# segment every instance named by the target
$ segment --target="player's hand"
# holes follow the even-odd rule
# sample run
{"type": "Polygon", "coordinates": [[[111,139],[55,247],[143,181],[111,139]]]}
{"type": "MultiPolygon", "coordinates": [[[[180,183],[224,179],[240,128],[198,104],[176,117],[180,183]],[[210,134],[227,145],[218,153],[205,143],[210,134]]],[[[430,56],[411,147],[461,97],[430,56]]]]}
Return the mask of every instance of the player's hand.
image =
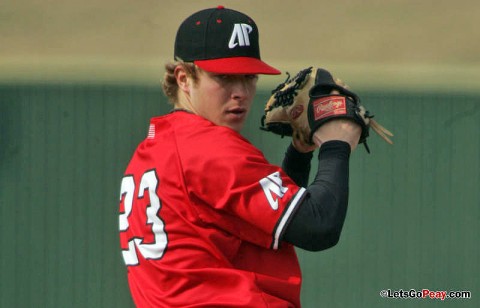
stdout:
{"type": "Polygon", "coordinates": [[[334,140],[338,140],[343,141],[349,143],[352,151],[357,147],[361,134],[362,130],[360,126],[352,120],[339,118],[341,119],[334,119],[327,122],[316,130],[313,136],[313,140],[317,147],[319,147],[324,143],[328,141],[334,140]]]}

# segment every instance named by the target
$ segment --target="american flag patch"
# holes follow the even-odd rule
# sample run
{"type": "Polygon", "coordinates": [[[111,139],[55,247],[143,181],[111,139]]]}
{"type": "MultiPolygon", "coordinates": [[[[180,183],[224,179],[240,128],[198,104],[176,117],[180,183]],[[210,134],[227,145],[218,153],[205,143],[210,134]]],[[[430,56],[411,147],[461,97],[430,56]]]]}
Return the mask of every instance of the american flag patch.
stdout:
{"type": "Polygon", "coordinates": [[[155,137],[155,126],[154,124],[150,124],[148,132],[148,137],[146,138],[150,139],[154,139],[155,137]]]}

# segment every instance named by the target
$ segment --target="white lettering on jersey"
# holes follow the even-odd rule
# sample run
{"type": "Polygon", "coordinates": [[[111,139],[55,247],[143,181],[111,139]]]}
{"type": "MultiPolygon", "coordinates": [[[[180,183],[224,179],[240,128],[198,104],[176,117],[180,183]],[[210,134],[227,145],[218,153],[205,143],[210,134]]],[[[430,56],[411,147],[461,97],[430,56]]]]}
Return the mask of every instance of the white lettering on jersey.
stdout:
{"type": "MultiPolygon", "coordinates": [[[[161,259],[166,251],[168,243],[167,235],[165,229],[164,221],[160,218],[159,213],[161,209],[161,201],[156,193],[159,183],[155,168],[144,173],[141,179],[138,194],[136,199],[143,199],[147,190],[150,202],[145,208],[146,220],[145,225],[152,229],[151,230],[145,229],[144,233],[137,236],[132,235],[128,240],[128,249],[122,250],[122,255],[127,266],[138,265],[139,261],[137,251],[138,250],[145,259],[161,259]],[[152,233],[154,237],[153,243],[144,243],[144,238],[147,233],[152,233]]],[[[132,211],[134,206],[135,188],[135,184],[134,177],[130,175],[123,178],[121,185],[120,202],[124,202],[124,212],[119,214],[119,228],[120,232],[127,232],[130,228],[130,224],[129,219],[136,219],[129,216],[135,215],[132,211]]]]}
{"type": "Polygon", "coordinates": [[[250,46],[249,33],[251,33],[253,29],[250,25],[241,23],[243,24],[235,24],[234,27],[229,43],[229,48],[232,49],[236,47],[237,46],[250,46]]]}
{"type": "Polygon", "coordinates": [[[277,211],[278,207],[278,199],[283,197],[288,190],[288,188],[283,186],[282,180],[280,176],[280,172],[277,171],[260,180],[259,182],[272,209],[277,211]],[[273,198],[275,194],[279,198],[273,198]]]}

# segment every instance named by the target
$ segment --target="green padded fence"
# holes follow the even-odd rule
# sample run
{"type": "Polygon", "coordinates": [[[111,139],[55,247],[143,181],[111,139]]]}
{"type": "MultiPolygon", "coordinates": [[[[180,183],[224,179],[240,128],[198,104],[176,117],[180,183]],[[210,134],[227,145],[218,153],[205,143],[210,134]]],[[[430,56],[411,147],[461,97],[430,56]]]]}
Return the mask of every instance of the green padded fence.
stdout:
{"type": "MultiPolygon", "coordinates": [[[[1,250],[0,307],[132,307],[119,247],[117,219],[120,178],[135,147],[147,133],[149,117],[167,112],[169,108],[159,88],[135,86],[121,86],[41,85],[0,85],[0,240],[1,250]]],[[[371,154],[367,154],[361,146],[352,156],[350,181],[351,189],[349,209],[342,237],[337,246],[324,252],[312,253],[298,250],[304,277],[302,300],[304,307],[425,307],[439,304],[437,299],[403,299],[383,298],[378,294],[383,290],[470,290],[472,299],[448,299],[447,306],[478,307],[480,292],[479,245],[480,227],[480,96],[475,95],[389,92],[368,91],[360,94],[364,102],[375,115],[377,120],[395,133],[393,146],[388,145],[372,132],[369,141],[371,154]]],[[[270,135],[258,129],[264,101],[269,93],[260,89],[244,135],[263,151],[271,162],[279,164],[289,140],[270,135]]]]}

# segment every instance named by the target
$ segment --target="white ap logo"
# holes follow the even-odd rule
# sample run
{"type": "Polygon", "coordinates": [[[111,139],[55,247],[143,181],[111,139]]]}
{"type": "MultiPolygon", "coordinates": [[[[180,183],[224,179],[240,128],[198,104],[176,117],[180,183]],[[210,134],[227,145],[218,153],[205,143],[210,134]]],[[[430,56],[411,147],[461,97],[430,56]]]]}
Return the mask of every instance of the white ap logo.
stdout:
{"type": "Polygon", "coordinates": [[[259,182],[272,209],[277,211],[278,207],[278,199],[274,199],[273,195],[275,195],[279,198],[283,198],[283,197],[288,190],[288,188],[283,186],[282,180],[279,172],[275,172],[260,180],[259,182]]]}
{"type": "Polygon", "coordinates": [[[250,46],[249,34],[251,33],[253,29],[250,25],[241,23],[242,24],[235,24],[234,27],[229,43],[229,48],[232,49],[236,47],[237,45],[240,46],[250,46]]]}

